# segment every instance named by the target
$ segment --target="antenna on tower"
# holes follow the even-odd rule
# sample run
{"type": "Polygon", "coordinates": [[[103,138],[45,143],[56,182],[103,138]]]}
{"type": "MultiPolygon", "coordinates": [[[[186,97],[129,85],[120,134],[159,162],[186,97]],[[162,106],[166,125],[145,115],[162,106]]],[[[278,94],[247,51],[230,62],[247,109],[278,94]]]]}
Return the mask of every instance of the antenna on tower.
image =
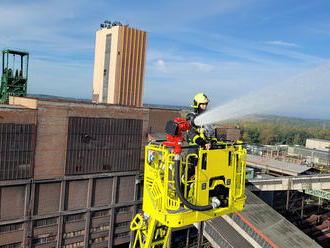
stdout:
{"type": "Polygon", "coordinates": [[[104,20],[104,22],[100,24],[100,27],[101,29],[106,28],[110,29],[113,25],[114,26],[111,22],[112,21],[106,20],[104,20]]]}

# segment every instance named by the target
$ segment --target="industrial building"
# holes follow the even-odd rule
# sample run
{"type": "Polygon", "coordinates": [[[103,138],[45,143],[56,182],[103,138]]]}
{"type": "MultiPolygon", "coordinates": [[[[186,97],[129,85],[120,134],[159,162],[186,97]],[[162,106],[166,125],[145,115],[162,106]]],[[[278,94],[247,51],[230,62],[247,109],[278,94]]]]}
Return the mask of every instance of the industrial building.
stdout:
{"type": "Polygon", "coordinates": [[[313,139],[309,138],[311,139],[306,139],[306,148],[312,149],[316,149],[320,150],[327,151],[330,149],[330,142],[329,140],[317,139],[313,139]]]}
{"type": "Polygon", "coordinates": [[[307,139],[308,143],[309,143],[308,147],[297,146],[281,145],[247,145],[247,150],[249,154],[258,155],[263,157],[274,158],[286,162],[309,166],[319,170],[323,168],[324,171],[330,170],[330,150],[325,148],[329,141],[325,140],[314,139],[307,139]],[[313,145],[312,141],[315,143],[312,149],[313,145]],[[308,140],[313,140],[309,142],[308,140]],[[314,148],[317,146],[318,148],[314,148]]]}
{"type": "MultiPolygon", "coordinates": [[[[181,115],[180,111],[163,108],[145,108],[84,102],[14,97],[10,97],[10,105],[0,105],[0,141],[1,147],[0,168],[1,172],[0,189],[0,247],[117,247],[128,246],[133,234],[128,228],[135,213],[142,208],[142,195],[144,147],[149,133],[161,133],[167,121],[181,115]]],[[[214,236],[214,229],[221,221],[213,220],[205,226],[204,235],[214,242],[238,242],[234,235],[244,235],[243,230],[229,233],[221,231],[222,236],[214,236]],[[226,238],[221,241],[220,237],[226,238]]],[[[277,236],[265,233],[256,223],[253,228],[257,228],[259,233],[276,243],[280,241],[277,236]]],[[[310,240],[296,229],[292,229],[302,239],[310,240]]],[[[240,238],[241,242],[254,242],[248,236],[240,238]]],[[[250,222],[257,213],[250,214],[250,222]]],[[[173,242],[179,238],[174,232],[173,242]]],[[[249,218],[242,212],[243,219],[249,218]]],[[[195,232],[188,231],[188,237],[195,232]]]]}
{"type": "MultiPolygon", "coordinates": [[[[292,157],[295,157],[308,164],[312,166],[312,165],[316,165],[323,166],[321,165],[329,166],[330,164],[330,153],[326,151],[317,149],[314,149],[296,146],[293,146],[288,148],[288,155],[292,157]]],[[[330,170],[330,166],[326,169],[330,170]]]]}
{"type": "Polygon", "coordinates": [[[147,133],[151,131],[159,132],[164,128],[166,121],[180,115],[179,111],[159,108],[146,108],[101,104],[94,104],[87,102],[74,102],[14,97],[10,97],[10,105],[0,105],[0,146],[1,150],[0,165],[1,178],[0,185],[0,247],[61,247],[113,247],[130,242],[131,234],[129,227],[130,221],[141,207],[141,177],[147,133]]]}

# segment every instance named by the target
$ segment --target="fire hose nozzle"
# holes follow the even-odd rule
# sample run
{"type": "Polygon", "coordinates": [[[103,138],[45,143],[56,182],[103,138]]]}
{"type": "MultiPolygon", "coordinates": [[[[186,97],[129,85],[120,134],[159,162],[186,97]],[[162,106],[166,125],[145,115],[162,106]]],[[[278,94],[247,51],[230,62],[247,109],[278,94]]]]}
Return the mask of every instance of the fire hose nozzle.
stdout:
{"type": "Polygon", "coordinates": [[[185,131],[189,130],[191,126],[188,121],[179,118],[175,118],[173,122],[173,120],[171,120],[167,122],[165,130],[167,135],[166,136],[167,141],[163,142],[164,145],[174,147],[174,153],[177,154],[181,154],[182,150],[181,148],[183,139],[182,134],[185,131]]]}

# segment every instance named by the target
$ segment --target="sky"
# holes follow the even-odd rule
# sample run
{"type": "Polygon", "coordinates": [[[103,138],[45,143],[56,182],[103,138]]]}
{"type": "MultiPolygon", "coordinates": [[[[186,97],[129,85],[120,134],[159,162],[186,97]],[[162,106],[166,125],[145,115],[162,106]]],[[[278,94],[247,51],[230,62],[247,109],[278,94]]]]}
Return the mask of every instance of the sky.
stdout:
{"type": "MultiPolygon", "coordinates": [[[[268,92],[269,96],[273,96],[272,92],[283,92],[273,101],[280,102],[285,98],[287,105],[276,108],[263,109],[264,112],[300,117],[330,119],[330,79],[328,67],[330,60],[330,17],[329,13],[330,2],[325,0],[211,0],[207,1],[183,0],[154,1],[150,0],[101,0],[73,0],[69,1],[59,0],[0,0],[0,49],[6,48],[27,50],[30,54],[28,94],[45,94],[68,97],[91,99],[93,75],[95,34],[103,20],[118,21],[148,32],[146,70],[144,89],[144,102],[153,104],[190,105],[195,94],[203,92],[211,99],[210,108],[233,102],[257,92],[268,92]],[[301,83],[297,78],[305,78],[309,78],[301,83]],[[297,99],[308,99],[297,103],[297,99]],[[290,98],[295,103],[290,106],[290,98]]],[[[273,102],[265,101],[270,107],[273,102]]],[[[252,97],[249,101],[259,101],[252,97]]]]}

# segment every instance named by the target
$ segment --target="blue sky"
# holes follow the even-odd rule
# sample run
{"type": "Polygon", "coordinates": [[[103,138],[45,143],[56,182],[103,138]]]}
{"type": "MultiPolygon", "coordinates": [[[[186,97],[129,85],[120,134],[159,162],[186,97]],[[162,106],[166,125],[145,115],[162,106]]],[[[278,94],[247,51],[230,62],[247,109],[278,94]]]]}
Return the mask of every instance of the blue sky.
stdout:
{"type": "MultiPolygon", "coordinates": [[[[92,1],[87,0],[71,1],[58,0],[54,1],[38,0],[0,0],[0,48],[19,48],[30,52],[30,64],[28,93],[49,94],[68,97],[91,98],[93,73],[95,32],[104,20],[118,20],[133,27],[142,29],[148,32],[147,56],[145,81],[144,102],[150,103],[190,105],[192,96],[199,92],[205,92],[212,100],[210,107],[229,102],[266,87],[279,85],[278,90],[286,91],[282,86],[290,83],[298,76],[329,63],[330,55],[330,14],[330,1],[318,0],[212,0],[203,2],[194,0],[166,1],[126,1],[122,0],[92,1]]],[[[311,82],[302,89],[293,89],[292,95],[308,96],[309,100],[290,108],[272,109],[274,113],[313,118],[323,118],[330,119],[330,83],[327,79],[327,70],[318,70],[312,75],[307,75],[311,82]],[[317,80],[318,90],[313,86],[317,80]]]]}

